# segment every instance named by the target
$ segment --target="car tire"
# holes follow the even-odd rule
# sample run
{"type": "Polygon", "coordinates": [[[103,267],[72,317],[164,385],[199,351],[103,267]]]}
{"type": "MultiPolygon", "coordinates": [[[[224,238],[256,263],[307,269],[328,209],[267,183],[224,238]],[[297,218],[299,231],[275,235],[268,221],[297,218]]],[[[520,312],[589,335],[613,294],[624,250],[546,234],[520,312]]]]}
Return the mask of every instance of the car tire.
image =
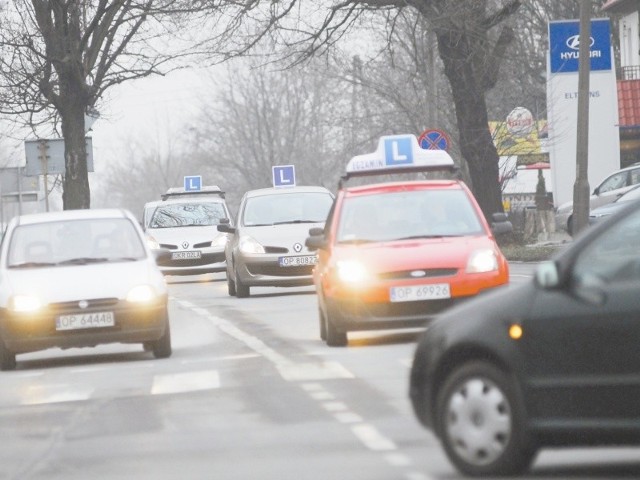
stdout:
{"type": "Polygon", "coordinates": [[[236,296],[239,298],[245,298],[250,296],[250,287],[242,283],[236,271],[235,274],[235,282],[236,296]]]}
{"type": "Polygon", "coordinates": [[[15,353],[8,350],[1,338],[0,341],[0,370],[4,371],[15,370],[17,364],[16,359],[15,353]]]}
{"type": "Polygon", "coordinates": [[[170,325],[167,320],[165,331],[161,337],[157,340],[153,342],[152,347],[153,354],[155,358],[167,358],[171,356],[172,352],[171,338],[170,325]]]}
{"type": "Polygon", "coordinates": [[[567,231],[570,236],[572,236],[574,235],[573,230],[573,217],[571,216],[570,215],[567,221],[567,231]]]}
{"type": "Polygon", "coordinates": [[[326,333],[326,345],[334,347],[342,347],[348,345],[348,336],[346,331],[340,331],[331,320],[328,311],[325,317],[326,333]]]}
{"type": "Polygon", "coordinates": [[[320,337],[322,341],[326,341],[327,337],[327,330],[326,321],[321,309],[319,308],[318,312],[319,314],[319,325],[320,337]]]}
{"type": "Polygon", "coordinates": [[[236,296],[237,293],[236,288],[236,284],[232,277],[227,272],[227,282],[228,292],[229,296],[236,296]]]}
{"type": "Polygon", "coordinates": [[[526,471],[531,464],[536,454],[536,449],[531,442],[525,429],[524,411],[515,384],[504,371],[489,363],[482,361],[473,361],[465,364],[453,371],[445,381],[437,396],[436,426],[445,451],[451,462],[462,472],[470,476],[514,475],[526,471]]]}

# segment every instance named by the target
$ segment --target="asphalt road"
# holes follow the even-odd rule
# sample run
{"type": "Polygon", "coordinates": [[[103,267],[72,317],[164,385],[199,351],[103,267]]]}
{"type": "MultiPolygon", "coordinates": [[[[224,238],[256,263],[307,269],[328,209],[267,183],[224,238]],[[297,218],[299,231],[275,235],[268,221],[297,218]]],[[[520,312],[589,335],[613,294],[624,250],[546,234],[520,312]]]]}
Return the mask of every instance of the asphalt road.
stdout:
{"type": "MultiPolygon", "coordinates": [[[[353,480],[424,480],[461,477],[448,462],[434,436],[420,427],[412,414],[407,396],[409,367],[419,331],[363,332],[351,334],[348,348],[328,348],[318,337],[316,297],[311,287],[291,289],[255,288],[247,300],[228,297],[223,275],[192,277],[168,277],[172,297],[170,307],[174,352],[170,359],[156,360],[137,345],[109,345],[93,349],[53,350],[18,356],[18,370],[0,373],[0,479],[108,479],[119,478],[154,479],[288,480],[345,479],[353,480]]],[[[581,449],[542,451],[528,478],[640,478],[640,449],[618,449],[581,449]]],[[[512,282],[529,281],[535,265],[515,264],[511,267],[512,282]]]]}

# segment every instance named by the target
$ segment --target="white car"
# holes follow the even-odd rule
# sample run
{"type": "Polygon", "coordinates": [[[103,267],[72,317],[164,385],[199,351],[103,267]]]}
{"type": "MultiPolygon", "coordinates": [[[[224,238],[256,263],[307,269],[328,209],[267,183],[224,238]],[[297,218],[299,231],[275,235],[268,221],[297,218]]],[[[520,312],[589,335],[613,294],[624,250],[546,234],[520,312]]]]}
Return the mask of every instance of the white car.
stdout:
{"type": "Polygon", "coordinates": [[[229,218],[230,214],[224,198],[224,193],[217,187],[205,187],[202,191],[186,192],[182,189],[171,189],[162,196],[163,200],[148,203],[145,209],[150,217],[147,221],[143,220],[146,236],[152,248],[163,248],[171,251],[170,257],[157,263],[164,275],[194,275],[226,271],[225,252],[224,252],[228,234],[218,232],[217,226],[222,218],[229,218]]]}
{"type": "MultiPolygon", "coordinates": [[[[640,164],[637,163],[617,171],[605,178],[594,190],[590,198],[590,203],[589,207],[590,211],[598,207],[609,204],[614,201],[634,186],[640,183],[640,164]]],[[[572,235],[573,227],[573,200],[558,206],[556,210],[555,219],[556,229],[559,231],[565,231],[572,235]]]]}
{"type": "Polygon", "coordinates": [[[310,228],[322,228],[333,203],[334,196],[328,189],[318,186],[298,186],[294,187],[257,189],[245,193],[240,204],[237,226],[233,227],[227,222],[218,226],[218,231],[231,234],[226,250],[228,294],[241,298],[250,296],[250,287],[267,286],[289,287],[309,285],[313,284],[312,270],[317,262],[316,252],[308,250],[304,244],[310,228]]]}
{"type": "Polygon", "coordinates": [[[10,370],[16,368],[16,355],[51,348],[91,347],[107,343],[140,343],[157,358],[165,358],[172,354],[170,327],[167,307],[168,293],[164,277],[156,265],[156,256],[148,247],[141,228],[134,216],[128,211],[116,209],[86,209],[15,216],[9,224],[0,248],[0,370],[10,370]]]}

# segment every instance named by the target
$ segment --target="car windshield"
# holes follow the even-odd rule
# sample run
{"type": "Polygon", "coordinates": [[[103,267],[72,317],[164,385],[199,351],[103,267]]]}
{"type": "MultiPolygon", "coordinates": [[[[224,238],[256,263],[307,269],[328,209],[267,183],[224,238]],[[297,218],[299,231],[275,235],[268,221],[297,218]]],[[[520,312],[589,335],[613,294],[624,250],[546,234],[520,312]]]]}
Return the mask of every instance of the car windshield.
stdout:
{"type": "Polygon", "coordinates": [[[465,192],[461,190],[438,190],[414,189],[387,193],[356,196],[345,199],[337,232],[337,241],[341,243],[355,243],[370,241],[376,242],[409,239],[472,235],[483,233],[483,227],[474,208],[465,192]]]}
{"type": "Polygon", "coordinates": [[[320,192],[284,192],[280,194],[262,195],[248,198],[245,205],[242,222],[246,226],[252,226],[297,223],[319,223],[325,221],[333,201],[331,194],[320,192]]]}
{"type": "Polygon", "coordinates": [[[89,219],[48,222],[18,226],[13,232],[9,241],[7,266],[15,268],[117,261],[129,261],[145,258],[146,252],[144,245],[132,222],[123,218],[110,218],[106,219],[89,219]]]}
{"type": "Polygon", "coordinates": [[[176,203],[162,204],[157,207],[149,223],[149,228],[166,228],[219,225],[221,218],[229,218],[222,202],[184,202],[182,203],[176,203]]]}

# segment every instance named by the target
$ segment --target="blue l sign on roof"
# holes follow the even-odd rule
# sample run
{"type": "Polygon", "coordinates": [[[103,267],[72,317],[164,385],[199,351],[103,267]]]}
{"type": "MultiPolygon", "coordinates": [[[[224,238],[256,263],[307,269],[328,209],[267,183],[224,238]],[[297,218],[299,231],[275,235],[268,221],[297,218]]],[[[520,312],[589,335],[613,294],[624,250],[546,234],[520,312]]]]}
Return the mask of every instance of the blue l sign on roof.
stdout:
{"type": "Polygon", "coordinates": [[[387,166],[398,165],[412,164],[413,160],[412,139],[409,137],[398,137],[392,138],[385,139],[384,147],[385,149],[385,162],[387,166]]]}
{"type": "Polygon", "coordinates": [[[273,182],[273,187],[286,187],[295,186],[295,170],[294,165],[286,165],[282,166],[272,166],[273,182]]]}
{"type": "Polygon", "coordinates": [[[185,192],[194,191],[200,191],[202,187],[202,176],[184,176],[184,188],[185,192]]]}

